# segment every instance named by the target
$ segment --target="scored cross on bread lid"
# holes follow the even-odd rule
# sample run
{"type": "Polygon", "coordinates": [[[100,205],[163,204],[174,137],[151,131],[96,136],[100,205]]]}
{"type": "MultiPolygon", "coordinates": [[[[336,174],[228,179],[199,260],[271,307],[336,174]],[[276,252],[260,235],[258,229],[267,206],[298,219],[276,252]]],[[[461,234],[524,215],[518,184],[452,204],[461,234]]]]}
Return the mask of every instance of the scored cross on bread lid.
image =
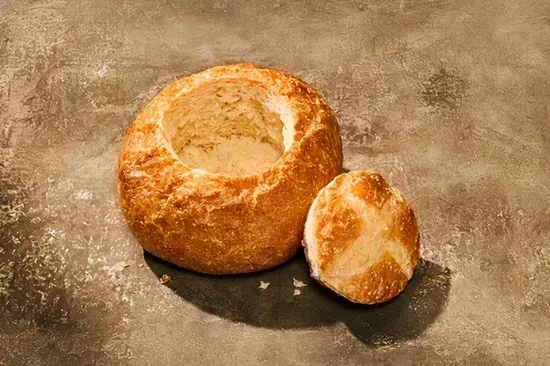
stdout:
{"type": "Polygon", "coordinates": [[[353,302],[365,304],[373,304],[387,301],[402,292],[412,275],[419,258],[419,232],[413,210],[400,194],[388,184],[378,172],[355,171],[339,175],[320,191],[309,210],[304,233],[304,246],[312,277],[335,292],[353,302]]]}

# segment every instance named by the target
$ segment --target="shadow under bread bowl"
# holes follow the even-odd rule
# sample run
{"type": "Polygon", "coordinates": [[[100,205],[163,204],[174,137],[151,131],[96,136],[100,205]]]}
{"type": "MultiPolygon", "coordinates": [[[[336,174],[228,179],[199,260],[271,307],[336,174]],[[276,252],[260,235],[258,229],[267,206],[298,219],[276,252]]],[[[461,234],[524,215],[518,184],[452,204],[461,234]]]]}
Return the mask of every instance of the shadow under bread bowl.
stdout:
{"type": "Polygon", "coordinates": [[[401,293],[411,278],[418,261],[420,248],[418,227],[413,210],[400,193],[393,189],[378,172],[353,171],[338,176],[318,193],[309,211],[304,232],[304,245],[311,276],[319,282],[352,302],[367,304],[373,304],[387,301],[401,293]]]}
{"type": "Polygon", "coordinates": [[[142,109],[127,131],[120,157],[118,191],[123,213],[133,234],[145,250],[176,265],[200,272],[214,274],[235,274],[263,270],[280,264],[295,254],[299,247],[309,206],[319,191],[342,171],[342,149],[337,120],[322,97],[306,83],[287,73],[246,64],[215,67],[175,81],[167,86],[142,109]]]}

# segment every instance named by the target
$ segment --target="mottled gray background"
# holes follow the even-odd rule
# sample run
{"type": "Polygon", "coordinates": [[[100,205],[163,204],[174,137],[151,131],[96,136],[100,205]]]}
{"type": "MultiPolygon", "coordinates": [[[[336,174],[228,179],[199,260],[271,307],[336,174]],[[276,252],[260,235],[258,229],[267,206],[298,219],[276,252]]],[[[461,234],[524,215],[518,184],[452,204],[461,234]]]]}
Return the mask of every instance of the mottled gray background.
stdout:
{"type": "Polygon", "coordinates": [[[550,6],[548,1],[453,1],[449,0],[355,1],[27,1],[3,0],[0,9],[0,363],[17,364],[184,364],[254,364],[339,364],[380,363],[546,364],[550,356],[549,288],[550,194],[550,6]],[[403,296],[378,308],[351,306],[310,281],[302,256],[275,270],[250,276],[213,278],[179,270],[143,254],[121,218],[115,191],[117,157],[123,133],[138,109],[165,84],[178,77],[218,64],[248,61],[293,72],[318,89],[334,108],[341,124],[346,169],[378,169],[412,202],[420,222],[424,259],[403,296]],[[293,277],[307,283],[300,296],[293,296],[293,277]],[[166,286],[160,285],[157,278],[167,273],[174,279],[166,286]],[[265,292],[257,289],[260,280],[272,283],[265,292]]]}

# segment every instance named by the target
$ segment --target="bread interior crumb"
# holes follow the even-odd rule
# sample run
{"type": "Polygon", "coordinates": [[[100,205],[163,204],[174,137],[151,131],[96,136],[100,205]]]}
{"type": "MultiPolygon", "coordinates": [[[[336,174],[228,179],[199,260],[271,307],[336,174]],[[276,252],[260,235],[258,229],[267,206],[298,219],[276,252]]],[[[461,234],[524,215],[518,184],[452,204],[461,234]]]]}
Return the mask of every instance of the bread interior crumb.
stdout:
{"type": "Polygon", "coordinates": [[[288,107],[284,101],[270,94],[267,88],[259,83],[243,79],[223,79],[201,85],[173,102],[163,121],[164,134],[174,151],[183,162],[192,168],[205,170],[209,172],[234,176],[258,174],[273,165],[281,156],[291,142],[292,120],[288,107]]]}

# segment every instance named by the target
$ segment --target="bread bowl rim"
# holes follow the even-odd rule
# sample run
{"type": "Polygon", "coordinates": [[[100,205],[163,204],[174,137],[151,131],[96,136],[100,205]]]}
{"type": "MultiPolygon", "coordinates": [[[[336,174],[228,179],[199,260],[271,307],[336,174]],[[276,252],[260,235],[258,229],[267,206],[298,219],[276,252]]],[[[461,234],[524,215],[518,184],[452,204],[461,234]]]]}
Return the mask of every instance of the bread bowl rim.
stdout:
{"type": "Polygon", "coordinates": [[[333,113],[325,99],[308,84],[291,73],[250,63],[236,63],[238,64],[221,65],[203,69],[192,74],[176,78],[167,84],[141,108],[132,121],[137,120],[143,112],[152,107],[175,84],[185,81],[192,82],[191,79],[199,79],[206,75],[206,77],[185,91],[179,90],[177,94],[168,99],[169,103],[160,112],[159,118],[153,123],[158,127],[155,131],[156,140],[162,143],[173,160],[172,164],[180,173],[206,176],[215,179],[235,181],[247,181],[268,176],[273,172],[283,169],[288,159],[297,149],[308,133],[313,133],[317,124],[315,120],[302,124],[301,135],[297,135],[296,127],[303,112],[300,107],[296,105],[292,97],[296,92],[289,95],[281,94],[282,85],[269,84],[246,77],[232,75],[228,76],[222,73],[227,72],[239,72],[246,71],[275,73],[286,78],[286,80],[297,81],[306,87],[308,93],[313,93],[319,106],[319,100],[333,113]],[[164,133],[165,129],[163,124],[166,111],[170,109],[173,102],[179,98],[201,86],[210,83],[215,83],[221,80],[230,80],[232,79],[242,79],[259,83],[267,89],[274,97],[284,97],[292,117],[290,121],[292,129],[290,144],[283,151],[276,161],[260,171],[250,174],[235,175],[213,172],[204,169],[191,167],[175,152],[172,144],[164,133]]]}

